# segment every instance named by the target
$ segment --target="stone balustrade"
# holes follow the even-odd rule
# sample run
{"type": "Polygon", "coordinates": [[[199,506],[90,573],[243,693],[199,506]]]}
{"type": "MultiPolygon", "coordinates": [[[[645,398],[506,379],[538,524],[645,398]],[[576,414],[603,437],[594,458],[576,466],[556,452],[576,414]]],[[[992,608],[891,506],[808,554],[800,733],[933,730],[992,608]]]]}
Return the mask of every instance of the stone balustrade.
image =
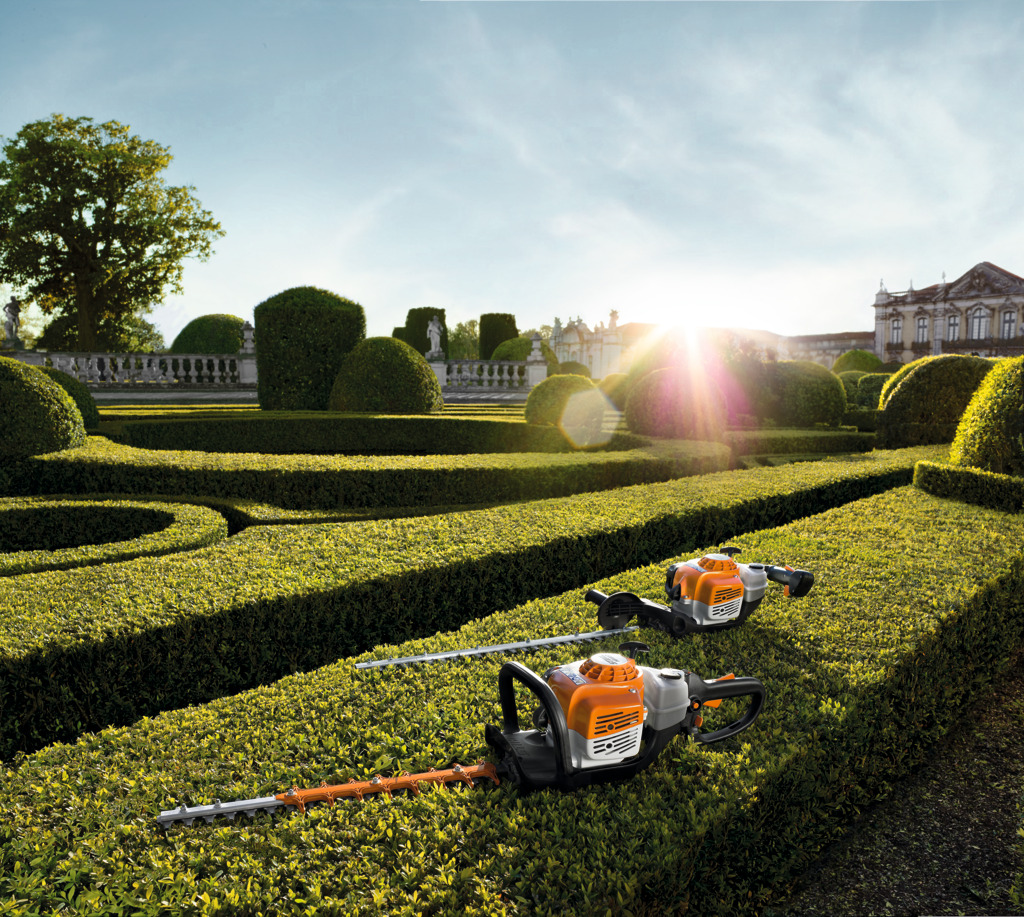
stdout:
{"type": "Polygon", "coordinates": [[[255,388],[257,379],[255,355],[250,353],[224,354],[172,354],[83,352],[6,351],[3,354],[33,365],[54,367],[92,388],[181,386],[219,388],[228,387],[255,388]]]}

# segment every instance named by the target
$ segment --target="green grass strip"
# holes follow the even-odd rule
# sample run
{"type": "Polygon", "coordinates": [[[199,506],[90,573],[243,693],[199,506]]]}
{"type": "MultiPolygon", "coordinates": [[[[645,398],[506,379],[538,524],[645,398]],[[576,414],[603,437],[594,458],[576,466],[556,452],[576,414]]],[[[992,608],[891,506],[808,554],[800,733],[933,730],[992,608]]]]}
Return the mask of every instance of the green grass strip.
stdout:
{"type": "Polygon", "coordinates": [[[359,523],[251,528],[209,548],[181,554],[68,571],[0,579],[0,754],[6,756],[109,724],[124,723],[161,709],[204,701],[346,656],[383,642],[451,629],[488,611],[559,592],[676,551],[792,519],[909,482],[915,460],[931,455],[928,449],[878,454],[859,462],[827,462],[717,474],[473,512],[359,523]]]}
{"type": "MultiPolygon", "coordinates": [[[[170,804],[262,796],[298,785],[422,769],[487,756],[482,723],[498,721],[496,677],[503,660],[495,656],[427,667],[356,671],[348,660],[241,694],[44,749],[0,778],[0,899],[19,915],[66,907],[115,914],[253,913],[354,915],[635,913],[753,914],[829,841],[843,820],[884,792],[984,693],[1022,637],[1021,552],[1024,518],[973,506],[960,506],[906,487],[768,531],[737,537],[747,559],[783,559],[816,572],[815,589],[804,599],[787,601],[776,587],[743,628],[676,641],[645,630],[650,665],[691,669],[711,678],[729,671],[761,678],[770,693],[765,711],[753,728],[717,751],[675,740],[651,768],[626,783],[522,796],[513,789],[439,791],[313,810],[308,815],[158,831],[152,817],[170,804]]],[[[595,611],[578,590],[495,614],[452,633],[394,648],[412,652],[590,628],[595,611]]],[[[596,584],[605,591],[629,589],[658,599],[666,560],[596,584]]],[[[523,658],[536,671],[588,654],[561,648],[523,658]]]]}

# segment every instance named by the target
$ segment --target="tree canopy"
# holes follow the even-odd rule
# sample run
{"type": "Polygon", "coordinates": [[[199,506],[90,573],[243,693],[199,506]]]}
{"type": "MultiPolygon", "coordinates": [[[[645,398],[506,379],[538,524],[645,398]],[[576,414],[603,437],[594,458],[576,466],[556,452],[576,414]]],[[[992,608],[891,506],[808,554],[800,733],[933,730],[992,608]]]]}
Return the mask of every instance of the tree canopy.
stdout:
{"type": "Polygon", "coordinates": [[[30,123],[4,144],[0,164],[0,280],[24,290],[24,297],[76,329],[77,349],[90,350],[100,345],[101,330],[126,326],[149,311],[167,292],[182,293],[183,260],[190,256],[206,261],[223,230],[208,211],[202,209],[190,186],[168,186],[160,175],[173,158],[166,147],[130,134],[129,127],[112,120],[98,125],[88,117],[70,118],[57,113],[49,119],[30,123]]]}

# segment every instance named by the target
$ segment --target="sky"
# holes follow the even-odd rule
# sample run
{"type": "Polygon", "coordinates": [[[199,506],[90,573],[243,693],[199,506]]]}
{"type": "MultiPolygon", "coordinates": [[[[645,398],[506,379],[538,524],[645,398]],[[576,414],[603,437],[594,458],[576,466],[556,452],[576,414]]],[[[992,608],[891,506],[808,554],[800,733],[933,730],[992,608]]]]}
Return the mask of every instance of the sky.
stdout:
{"type": "Polygon", "coordinates": [[[24,124],[59,113],[130,124],[133,133],[171,148],[168,183],[188,186],[226,231],[208,261],[186,261],[182,295],[169,295],[149,316],[168,342],[195,316],[225,312],[251,320],[255,305],[288,287],[312,284],[362,304],[369,336],[389,335],[412,307],[444,308],[449,327],[488,312],[513,312],[521,330],[581,317],[591,328],[617,309],[620,322],[762,329],[788,335],[870,330],[879,282],[894,292],[956,278],[983,260],[1024,276],[1024,53],[1024,3],[977,0],[762,0],[170,0],[0,0],[0,137],[12,139],[24,124]]]}

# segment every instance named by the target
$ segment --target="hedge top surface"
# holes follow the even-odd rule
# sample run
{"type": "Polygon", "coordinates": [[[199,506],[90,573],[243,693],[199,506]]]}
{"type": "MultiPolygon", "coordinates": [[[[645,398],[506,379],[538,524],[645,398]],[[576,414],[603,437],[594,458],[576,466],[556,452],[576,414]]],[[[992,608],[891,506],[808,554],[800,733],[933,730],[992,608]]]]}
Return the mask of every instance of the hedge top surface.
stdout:
{"type": "MultiPolygon", "coordinates": [[[[750,911],[746,885],[777,855],[789,856],[826,809],[863,800],[850,785],[840,791],[823,773],[840,765],[838,780],[849,780],[843,753],[859,759],[876,781],[907,765],[885,757],[905,750],[883,731],[887,708],[895,708],[900,733],[915,683],[925,693],[942,673],[935,638],[956,623],[991,574],[1019,561],[1024,520],[974,508],[962,509],[905,489],[775,530],[741,537],[745,557],[781,558],[823,574],[810,596],[792,603],[773,590],[747,626],[710,637],[676,641],[652,632],[650,665],[692,670],[710,679],[730,670],[762,678],[772,699],[749,734],[714,751],[676,738],[650,769],[627,781],[568,793],[542,792],[523,797],[506,785],[488,792],[425,792],[419,796],[314,809],[303,817],[235,821],[156,834],[152,816],[184,799],[192,803],[266,795],[291,787],[474,761],[485,753],[481,722],[500,722],[495,683],[501,656],[443,665],[357,673],[348,660],[199,707],[181,709],[40,751],[2,774],[0,831],[11,865],[2,889],[7,897],[40,901],[64,875],[144,913],[186,910],[200,900],[251,913],[280,906],[373,914],[410,913],[410,902],[432,913],[563,914],[568,900],[593,913],[610,901],[629,908],[645,900],[698,913],[750,911]],[[964,561],[947,568],[918,562],[926,555],[959,556],[964,561]],[[751,857],[743,879],[718,865],[751,857]],[[151,902],[138,895],[143,884],[160,888],[151,902]],[[989,547],[989,532],[1005,533],[989,547]]],[[[578,590],[491,616],[453,633],[401,646],[409,653],[522,638],[522,620],[534,621],[537,636],[591,627],[595,612],[578,590]]],[[[608,592],[624,589],[656,597],[664,577],[662,564],[628,571],[595,585],[608,592]]],[[[525,662],[536,671],[588,654],[584,647],[533,653],[525,662]]]]}
{"type": "MultiPolygon", "coordinates": [[[[64,496],[0,499],[0,533],[10,524],[22,528],[16,543],[25,549],[0,553],[0,577],[120,562],[136,558],[193,550],[213,544],[228,536],[227,523],[221,514],[210,508],[191,504],[116,498],[64,496]],[[43,525],[39,538],[58,536],[69,546],[49,550],[31,547],[32,536],[24,530],[43,525]]],[[[0,539],[0,543],[10,546],[14,539],[0,539]]]]}
{"type": "Polygon", "coordinates": [[[39,369],[12,358],[0,357],[0,428],[3,432],[0,442],[0,461],[56,452],[77,447],[85,442],[86,436],[82,415],[69,394],[55,381],[39,369]]]}
{"type": "Polygon", "coordinates": [[[1024,475],[1024,357],[1000,359],[978,387],[962,416],[950,454],[950,462],[956,465],[969,466],[992,472],[1018,476],[1024,475]]]}
{"type": "Polygon", "coordinates": [[[253,600],[270,601],[298,594],[329,594],[341,587],[414,570],[471,562],[483,553],[545,545],[556,531],[572,537],[647,524],[653,518],[726,513],[750,500],[904,467],[912,469],[916,460],[937,458],[942,450],[925,447],[876,454],[856,462],[818,462],[787,467],[716,473],[672,481],[460,513],[358,523],[250,528],[219,544],[190,553],[55,573],[31,574],[0,579],[0,656],[20,657],[46,644],[74,645],[86,634],[106,635],[164,626],[196,616],[213,615],[253,600]],[[74,597],[76,615],[70,625],[60,596],[74,597]]]}

